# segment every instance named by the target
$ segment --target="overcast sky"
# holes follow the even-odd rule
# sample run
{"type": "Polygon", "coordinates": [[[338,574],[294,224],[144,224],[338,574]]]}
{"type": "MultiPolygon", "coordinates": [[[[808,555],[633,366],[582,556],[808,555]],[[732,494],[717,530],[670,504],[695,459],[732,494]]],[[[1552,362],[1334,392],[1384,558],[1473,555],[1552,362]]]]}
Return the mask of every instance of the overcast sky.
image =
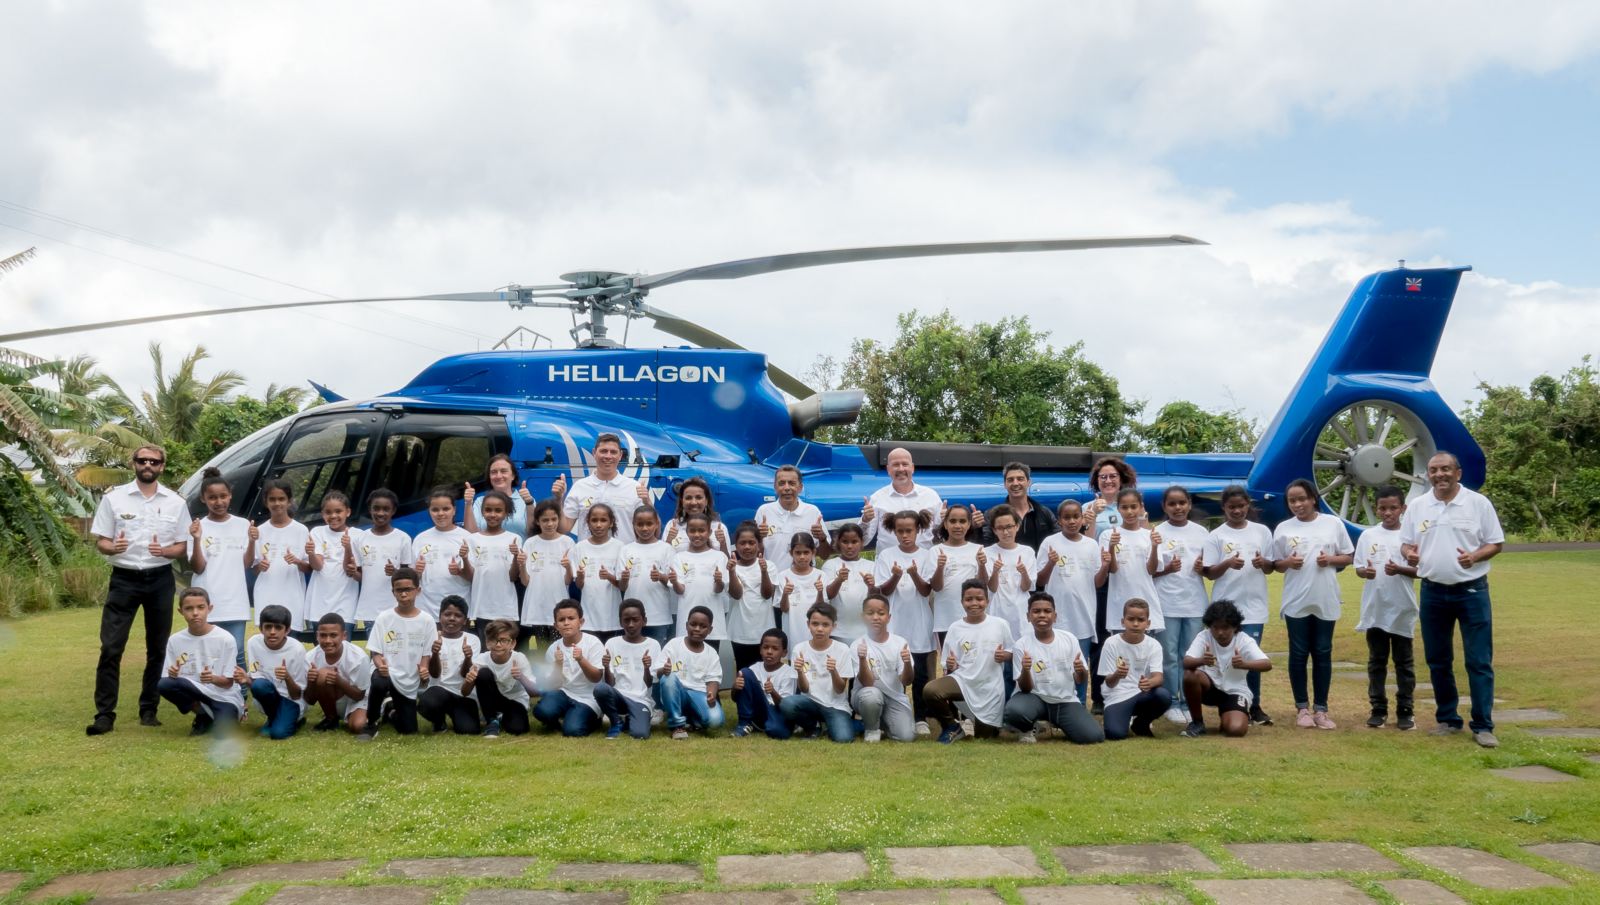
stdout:
{"type": "MultiPolygon", "coordinates": [[[[966,322],[1026,313],[1060,345],[1076,341],[1151,408],[1176,397],[1269,419],[1358,277],[1394,265],[1470,264],[1433,376],[1446,399],[1459,408],[1480,380],[1513,384],[1576,364],[1600,337],[1600,4],[960,3],[222,3],[27,3],[0,30],[0,258],[37,244],[38,258],[0,281],[0,331],[267,300],[487,289],[587,268],[650,272],[771,253],[872,244],[1184,232],[1210,247],[1076,252],[851,265],[659,290],[650,302],[715,329],[802,374],[819,354],[844,355],[853,337],[891,335],[898,312],[948,308],[966,322]]],[[[191,321],[17,344],[46,357],[89,351],[129,389],[151,383],[145,344],[161,338],[173,359],[198,342],[255,388],[315,379],[353,397],[392,391],[440,354],[486,348],[521,323],[566,343],[566,315],[436,302],[191,321]]],[[[637,325],[633,345],[673,342],[637,325]]]]}

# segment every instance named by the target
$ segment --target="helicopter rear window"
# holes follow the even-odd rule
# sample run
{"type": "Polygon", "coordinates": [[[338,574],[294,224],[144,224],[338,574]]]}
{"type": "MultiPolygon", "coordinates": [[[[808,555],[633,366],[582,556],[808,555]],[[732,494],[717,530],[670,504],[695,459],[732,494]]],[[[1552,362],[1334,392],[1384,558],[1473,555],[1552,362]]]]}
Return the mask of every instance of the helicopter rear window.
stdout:
{"type": "Polygon", "coordinates": [[[320,523],[319,509],[322,497],[330,491],[339,490],[352,498],[352,509],[359,505],[356,495],[366,464],[367,453],[378,416],[363,411],[337,415],[303,419],[294,426],[276,472],[290,484],[296,510],[310,523],[320,523]]]}
{"type": "Polygon", "coordinates": [[[510,444],[503,418],[460,414],[409,413],[389,422],[372,487],[386,487],[396,493],[400,501],[398,515],[426,509],[426,498],[433,488],[442,485],[458,488],[464,483],[482,478],[487,460],[495,453],[509,451],[510,444]]]}

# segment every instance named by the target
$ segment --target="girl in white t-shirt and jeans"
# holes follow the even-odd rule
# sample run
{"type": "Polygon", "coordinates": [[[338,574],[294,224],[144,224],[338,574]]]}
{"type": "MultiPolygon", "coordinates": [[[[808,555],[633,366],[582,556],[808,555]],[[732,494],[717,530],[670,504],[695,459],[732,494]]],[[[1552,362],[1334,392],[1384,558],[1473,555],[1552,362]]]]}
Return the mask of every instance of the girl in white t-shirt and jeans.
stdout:
{"type": "Polygon", "coordinates": [[[1293,518],[1280,523],[1274,531],[1274,566],[1285,574],[1280,611],[1287,626],[1290,644],[1288,663],[1289,676],[1296,703],[1298,727],[1331,730],[1337,727],[1328,715],[1327,700],[1332,671],[1331,660],[1333,633],[1341,611],[1336,572],[1351,564],[1354,548],[1342,519],[1319,511],[1320,498],[1313,482],[1300,478],[1289,484],[1284,496],[1293,518]],[[1312,698],[1308,701],[1305,674],[1308,655],[1312,663],[1312,698]]]}

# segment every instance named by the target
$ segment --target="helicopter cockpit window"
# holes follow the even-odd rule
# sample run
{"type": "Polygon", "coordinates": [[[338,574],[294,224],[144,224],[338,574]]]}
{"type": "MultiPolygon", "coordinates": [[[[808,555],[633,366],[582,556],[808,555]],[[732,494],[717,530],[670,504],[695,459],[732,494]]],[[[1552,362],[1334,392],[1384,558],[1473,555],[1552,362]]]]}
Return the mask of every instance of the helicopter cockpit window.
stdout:
{"type": "Polygon", "coordinates": [[[352,412],[335,415],[302,419],[293,428],[276,471],[291,487],[296,510],[302,521],[312,524],[320,523],[320,501],[328,491],[339,490],[352,497],[352,508],[360,506],[357,495],[366,465],[367,454],[378,417],[369,412],[352,412]]]}

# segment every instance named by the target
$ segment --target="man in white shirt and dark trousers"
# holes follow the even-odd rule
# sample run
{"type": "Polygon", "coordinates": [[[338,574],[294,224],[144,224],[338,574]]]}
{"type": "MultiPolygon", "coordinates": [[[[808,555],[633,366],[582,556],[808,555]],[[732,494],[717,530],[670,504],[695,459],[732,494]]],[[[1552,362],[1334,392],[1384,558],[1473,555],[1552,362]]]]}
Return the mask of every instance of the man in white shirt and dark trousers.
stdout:
{"type": "Polygon", "coordinates": [[[101,650],[97,668],[94,698],[96,716],[85,732],[93,737],[113,731],[119,692],[121,661],[135,616],[143,609],[146,657],[139,700],[140,725],[160,726],[155,714],[160,700],[157,688],[165,655],[167,638],[171,631],[175,581],[170,563],[187,552],[187,541],[183,528],[189,524],[187,505],[178,494],[157,482],[165,466],[166,452],[158,446],[143,446],[134,452],[132,462],[137,480],[110,490],[100,501],[91,528],[99,552],[108,557],[113,567],[102,615],[100,634],[101,650]]]}
{"type": "Polygon", "coordinates": [[[1471,699],[1470,727],[1475,741],[1483,747],[1497,747],[1492,718],[1494,679],[1492,663],[1492,618],[1488,582],[1489,560],[1502,550],[1504,537],[1494,506],[1483,496],[1460,485],[1461,469],[1457,456],[1441,450],[1428,459],[1427,472],[1434,491],[1410,502],[1401,523],[1400,540],[1405,561],[1416,567],[1421,580],[1420,621],[1425,653],[1437,706],[1435,736],[1461,733],[1462,721],[1457,710],[1459,699],[1453,671],[1453,634],[1459,621],[1471,699]]]}

